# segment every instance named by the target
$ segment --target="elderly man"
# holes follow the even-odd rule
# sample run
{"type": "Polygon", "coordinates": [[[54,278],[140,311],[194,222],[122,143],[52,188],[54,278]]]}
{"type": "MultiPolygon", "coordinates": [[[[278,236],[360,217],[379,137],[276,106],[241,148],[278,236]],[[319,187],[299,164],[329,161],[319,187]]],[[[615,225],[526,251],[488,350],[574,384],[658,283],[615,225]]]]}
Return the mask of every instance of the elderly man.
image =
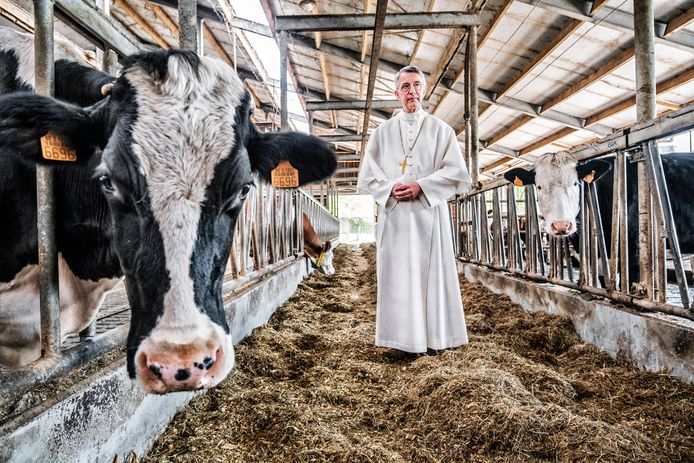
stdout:
{"type": "Polygon", "coordinates": [[[449,125],[424,111],[421,105],[425,84],[423,72],[415,66],[408,66],[397,72],[395,95],[402,104],[403,111],[377,128],[370,137],[357,182],[358,190],[371,194],[379,206],[377,237],[377,277],[378,285],[376,327],[376,346],[391,348],[385,355],[400,359],[413,354],[459,346],[468,342],[467,334],[457,275],[447,199],[468,189],[471,183],[455,133],[449,125]]]}

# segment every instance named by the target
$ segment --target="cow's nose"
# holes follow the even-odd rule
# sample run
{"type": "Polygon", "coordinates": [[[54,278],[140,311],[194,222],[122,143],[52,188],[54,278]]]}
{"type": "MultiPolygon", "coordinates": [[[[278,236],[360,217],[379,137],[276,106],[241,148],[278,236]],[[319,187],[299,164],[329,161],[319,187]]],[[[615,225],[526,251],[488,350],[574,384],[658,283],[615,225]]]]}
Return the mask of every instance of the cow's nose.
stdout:
{"type": "Polygon", "coordinates": [[[143,388],[149,392],[161,394],[175,391],[203,389],[215,385],[221,373],[216,367],[223,363],[224,352],[221,346],[201,347],[188,345],[184,346],[169,346],[153,346],[149,349],[141,352],[137,361],[138,375],[143,388]]]}
{"type": "Polygon", "coordinates": [[[558,220],[552,222],[551,227],[552,233],[558,235],[564,235],[568,234],[572,232],[573,226],[572,222],[567,220],[558,220]]]}

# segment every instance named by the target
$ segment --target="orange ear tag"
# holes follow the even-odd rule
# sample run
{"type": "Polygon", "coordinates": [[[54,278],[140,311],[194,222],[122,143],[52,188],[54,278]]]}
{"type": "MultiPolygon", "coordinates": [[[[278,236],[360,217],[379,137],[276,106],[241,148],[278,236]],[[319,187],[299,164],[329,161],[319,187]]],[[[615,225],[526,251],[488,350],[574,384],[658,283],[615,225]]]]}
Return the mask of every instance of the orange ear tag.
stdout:
{"type": "Polygon", "coordinates": [[[273,187],[278,188],[295,188],[299,186],[299,175],[298,170],[293,167],[290,162],[285,160],[280,162],[276,168],[271,171],[271,182],[273,187]]]}
{"type": "Polygon", "coordinates": [[[53,161],[72,162],[76,161],[77,159],[76,151],[70,146],[58,135],[52,132],[50,132],[40,138],[42,157],[47,160],[53,161]]]}
{"type": "Polygon", "coordinates": [[[524,186],[524,185],[521,179],[517,176],[516,176],[513,182],[514,185],[519,187],[524,186]]]}
{"type": "Polygon", "coordinates": [[[595,178],[595,170],[594,170],[590,172],[590,173],[583,177],[583,179],[586,183],[590,183],[589,184],[593,182],[595,178]]]}

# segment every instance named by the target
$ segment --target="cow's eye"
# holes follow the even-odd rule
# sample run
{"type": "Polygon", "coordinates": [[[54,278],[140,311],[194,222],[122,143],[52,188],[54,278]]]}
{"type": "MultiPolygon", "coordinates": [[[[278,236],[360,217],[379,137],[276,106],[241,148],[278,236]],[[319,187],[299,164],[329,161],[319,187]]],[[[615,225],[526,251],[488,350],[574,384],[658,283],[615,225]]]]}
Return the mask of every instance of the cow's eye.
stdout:
{"type": "Polygon", "coordinates": [[[112,185],[111,179],[108,175],[104,174],[101,174],[98,179],[102,189],[106,192],[111,194],[114,190],[113,183],[112,185]]]}
{"type": "Polygon", "coordinates": [[[242,188],[239,194],[241,199],[245,199],[247,197],[250,192],[253,185],[252,183],[246,183],[242,188]]]}
{"type": "Polygon", "coordinates": [[[541,186],[537,186],[537,190],[542,190],[541,186]]]}

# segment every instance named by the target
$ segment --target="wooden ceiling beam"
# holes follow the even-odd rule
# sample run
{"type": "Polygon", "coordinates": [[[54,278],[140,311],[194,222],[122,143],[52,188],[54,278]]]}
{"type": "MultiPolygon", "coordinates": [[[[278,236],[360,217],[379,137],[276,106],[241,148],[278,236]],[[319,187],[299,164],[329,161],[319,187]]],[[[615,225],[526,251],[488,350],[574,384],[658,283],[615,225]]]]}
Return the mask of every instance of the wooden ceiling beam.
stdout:
{"type": "Polygon", "coordinates": [[[170,46],[162,36],[139,14],[136,9],[124,0],[114,0],[114,3],[121,7],[125,12],[129,16],[160,46],[163,48],[170,48],[170,46]]]}
{"type": "Polygon", "coordinates": [[[145,5],[161,20],[164,25],[171,32],[177,39],[179,35],[179,29],[177,24],[171,18],[161,6],[155,3],[150,2],[146,2],[145,5]]]}
{"type": "Polygon", "coordinates": [[[205,38],[213,47],[219,58],[223,60],[233,68],[235,67],[235,64],[224,48],[207,25],[203,23],[202,27],[202,31],[205,38]]]}
{"type": "Polygon", "coordinates": [[[531,73],[552,53],[558,48],[573,34],[583,25],[583,22],[578,20],[570,20],[568,24],[538,53],[531,59],[511,81],[504,85],[497,93],[497,98],[501,98],[512,88],[531,73]]]}
{"type": "Polygon", "coordinates": [[[370,119],[371,107],[380,58],[380,52],[386,16],[388,0],[378,0],[376,9],[373,38],[371,50],[371,56],[366,97],[367,104],[362,127],[362,137],[360,155],[363,157],[366,146],[366,140],[368,132],[368,127],[370,119]]]}
{"type": "MultiPolygon", "coordinates": [[[[323,82],[323,86],[326,100],[330,102],[331,96],[330,82],[327,71],[327,67],[325,57],[322,52],[318,52],[319,64],[321,72],[323,82]]],[[[331,120],[331,124],[333,127],[337,127],[336,119],[337,120],[335,112],[333,110],[329,110],[329,116],[331,120]]]]}
{"type": "Polygon", "coordinates": [[[528,122],[534,119],[534,116],[524,115],[519,118],[515,120],[512,124],[488,140],[488,142],[491,146],[512,133],[517,130],[528,122]]]}
{"type": "MultiPolygon", "coordinates": [[[[497,92],[495,99],[498,100],[505,96],[511,89],[540,65],[542,61],[558,48],[570,36],[578,30],[583,24],[581,20],[572,19],[543,49],[539,52],[508,82],[497,92]]],[[[479,113],[481,119],[486,111],[479,113]]]]}
{"type": "Polygon", "coordinates": [[[609,0],[593,0],[590,12],[591,17],[593,15],[599,10],[607,4],[609,0]]]}
{"type": "Polygon", "coordinates": [[[426,82],[426,86],[424,94],[424,98],[428,100],[431,96],[445,74],[447,72],[451,62],[463,43],[466,36],[466,30],[462,28],[458,28],[453,30],[447,43],[442,52],[441,56],[426,82]]]}
{"type": "MultiPolygon", "coordinates": [[[[494,16],[489,27],[483,35],[478,40],[478,50],[482,48],[487,40],[491,35],[498,25],[500,21],[512,4],[514,0],[506,0],[505,2],[494,16]]],[[[432,114],[436,113],[443,102],[452,92],[447,89],[443,96],[432,110],[432,114]]],[[[460,81],[464,75],[465,67],[463,64],[458,71],[452,81],[453,85],[460,81]]]]}
{"type": "Polygon", "coordinates": [[[668,22],[665,31],[664,36],[666,37],[671,35],[677,32],[681,29],[685,27],[693,21],[694,21],[694,5],[680,15],[668,22]]]}
{"type": "Polygon", "coordinates": [[[634,57],[634,49],[633,43],[625,50],[620,52],[615,56],[609,58],[587,76],[571,86],[555,97],[544,103],[541,108],[541,112],[544,112],[575,95],[592,84],[600,80],[620,67],[629,61],[634,57]]]}
{"type": "MultiPolygon", "coordinates": [[[[585,3],[572,0],[544,0],[540,2],[533,0],[515,0],[523,3],[554,12],[561,15],[609,28],[616,31],[633,34],[633,28],[634,20],[633,15],[620,9],[604,6],[592,16],[586,14],[584,9],[585,3]]],[[[694,52],[694,33],[681,29],[677,32],[664,37],[656,34],[655,39],[656,43],[662,44],[689,52],[694,52]]],[[[665,31],[668,25],[661,21],[655,20],[655,31],[665,31]]]]}
{"type": "Polygon", "coordinates": [[[556,132],[551,134],[550,135],[528,145],[520,150],[519,156],[523,156],[542,147],[552,143],[572,133],[576,132],[577,129],[567,127],[556,132]]]}
{"type": "MultiPolygon", "coordinates": [[[[636,101],[635,96],[630,96],[624,100],[591,116],[586,119],[586,125],[591,125],[628,109],[636,105],[636,101]]],[[[661,82],[656,85],[656,95],[668,92],[682,85],[684,85],[694,81],[694,66],[682,72],[671,78],[661,82]]]]}
{"type": "MultiPolygon", "coordinates": [[[[549,110],[555,106],[573,96],[612,72],[633,58],[634,54],[633,46],[621,52],[616,56],[610,57],[593,72],[582,80],[576,83],[555,97],[551,99],[542,105],[538,115],[546,115],[549,110]]],[[[510,128],[516,130],[531,120],[526,117],[531,116],[527,114],[517,120],[510,128]]],[[[505,130],[491,139],[496,141],[510,134],[510,131],[505,130]]],[[[586,119],[585,126],[592,124],[586,119]]],[[[592,122],[594,125],[598,120],[592,122]]],[[[586,127],[589,131],[590,128],[586,127]]]]}
{"type": "MultiPolygon", "coordinates": [[[[362,34],[360,68],[359,91],[358,99],[365,99],[366,89],[366,77],[367,67],[366,60],[369,44],[368,37],[369,31],[365,29],[362,34]]],[[[365,112],[360,112],[357,121],[357,132],[361,133],[364,123],[364,118],[365,112]]],[[[364,14],[368,14],[371,7],[371,0],[364,0],[363,7],[364,14]]]]}
{"type": "Polygon", "coordinates": [[[504,165],[516,158],[509,156],[503,155],[506,156],[485,166],[481,169],[481,173],[485,173],[490,171],[496,168],[504,165]]]}
{"type": "MultiPolygon", "coordinates": [[[[590,125],[595,123],[633,107],[636,103],[634,95],[610,107],[596,113],[590,116],[586,119],[586,129],[590,125]]],[[[694,66],[656,85],[656,94],[661,94],[672,90],[678,87],[694,81],[694,66]]],[[[554,142],[575,131],[575,129],[565,128],[531,144],[520,150],[519,156],[522,156],[541,147],[554,142]]]]}

